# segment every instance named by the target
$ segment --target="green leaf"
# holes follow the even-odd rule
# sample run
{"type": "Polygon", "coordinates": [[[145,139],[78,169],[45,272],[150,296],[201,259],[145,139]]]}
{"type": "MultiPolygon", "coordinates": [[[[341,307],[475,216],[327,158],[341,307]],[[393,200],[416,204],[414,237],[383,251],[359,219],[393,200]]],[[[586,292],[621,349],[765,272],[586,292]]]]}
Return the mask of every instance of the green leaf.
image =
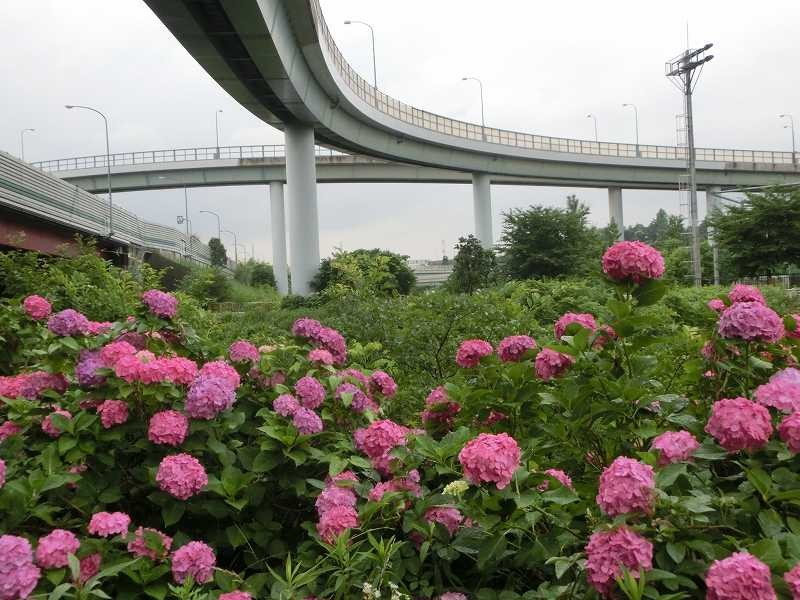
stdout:
{"type": "Polygon", "coordinates": [[[686,475],[687,467],[685,463],[675,463],[666,466],[657,473],[657,487],[664,488],[671,486],[677,479],[680,475],[686,475]]]}
{"type": "Polygon", "coordinates": [[[769,497],[769,494],[772,487],[772,483],[770,475],[760,468],[757,467],[747,470],[747,478],[753,486],[765,499],[769,497]]]}
{"type": "Polygon", "coordinates": [[[677,565],[681,565],[684,560],[686,553],[686,547],[683,543],[678,543],[668,542],[666,545],[667,552],[670,557],[677,565]]]}
{"type": "Polygon", "coordinates": [[[780,547],[778,541],[774,539],[763,539],[749,546],[748,549],[752,554],[759,558],[768,565],[772,567],[775,567],[779,565],[783,559],[780,547]]]}
{"type": "Polygon", "coordinates": [[[343,458],[336,456],[331,457],[329,464],[328,473],[332,477],[339,474],[346,468],[347,464],[347,460],[343,458]]]}
{"type": "Polygon", "coordinates": [[[662,280],[648,279],[634,288],[633,295],[637,300],[639,306],[649,306],[655,304],[663,297],[667,290],[666,284],[662,280]]]}
{"type": "Polygon", "coordinates": [[[162,517],[166,528],[178,522],[185,512],[185,504],[171,501],[167,505],[162,508],[162,517]]]}

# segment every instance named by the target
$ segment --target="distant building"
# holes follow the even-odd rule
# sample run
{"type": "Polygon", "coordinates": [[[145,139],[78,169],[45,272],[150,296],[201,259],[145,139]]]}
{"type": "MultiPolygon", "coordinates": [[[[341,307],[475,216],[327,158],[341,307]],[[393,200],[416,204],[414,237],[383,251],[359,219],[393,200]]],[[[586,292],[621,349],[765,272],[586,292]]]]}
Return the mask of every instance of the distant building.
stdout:
{"type": "Polygon", "coordinates": [[[452,271],[453,266],[451,261],[447,260],[435,260],[415,259],[407,261],[414,273],[417,279],[417,286],[423,288],[437,287],[443,284],[448,278],[452,271]]]}

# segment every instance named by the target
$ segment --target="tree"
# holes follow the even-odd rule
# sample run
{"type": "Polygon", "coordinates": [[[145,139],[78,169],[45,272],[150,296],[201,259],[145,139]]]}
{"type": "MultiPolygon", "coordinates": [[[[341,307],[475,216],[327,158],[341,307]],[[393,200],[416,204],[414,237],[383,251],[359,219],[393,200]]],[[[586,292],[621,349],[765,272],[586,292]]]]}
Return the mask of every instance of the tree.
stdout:
{"type": "Polygon", "coordinates": [[[247,262],[238,264],[235,271],[234,278],[241,283],[251,286],[258,287],[263,286],[276,287],[276,282],[272,265],[268,263],[255,260],[251,258],[247,262]]]}
{"type": "Polygon", "coordinates": [[[324,259],[317,274],[311,282],[313,291],[320,292],[335,285],[352,290],[361,290],[379,295],[408,294],[417,280],[407,263],[407,257],[386,250],[374,249],[360,249],[349,252],[337,250],[332,257],[324,259]]]}
{"type": "Polygon", "coordinates": [[[800,264],[800,190],[790,190],[776,188],[760,194],[750,194],[740,205],[730,206],[726,212],[717,212],[708,219],[709,225],[715,229],[715,236],[721,248],[729,254],[733,270],[737,276],[770,275],[800,264]]]}
{"type": "Polygon", "coordinates": [[[519,279],[538,277],[577,274],[587,271],[591,253],[600,245],[595,232],[587,226],[588,207],[572,201],[567,209],[532,206],[527,209],[513,209],[503,215],[505,220],[500,245],[506,270],[511,277],[519,279]]]}
{"type": "Polygon", "coordinates": [[[454,291],[464,293],[471,294],[478,289],[490,283],[495,273],[496,265],[495,253],[491,250],[483,248],[480,241],[472,235],[461,237],[455,247],[457,252],[454,261],[453,271],[448,279],[447,286],[454,291]]]}
{"type": "Polygon", "coordinates": [[[225,247],[218,238],[210,238],[208,245],[210,252],[211,265],[214,266],[221,267],[227,265],[228,260],[225,247]]]}

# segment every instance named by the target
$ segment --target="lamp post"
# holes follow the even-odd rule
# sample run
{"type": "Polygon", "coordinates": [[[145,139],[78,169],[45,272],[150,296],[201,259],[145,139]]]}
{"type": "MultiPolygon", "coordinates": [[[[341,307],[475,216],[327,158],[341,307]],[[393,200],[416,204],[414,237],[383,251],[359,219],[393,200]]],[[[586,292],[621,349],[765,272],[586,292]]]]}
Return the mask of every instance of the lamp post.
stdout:
{"type": "Polygon", "coordinates": [[[640,157],[639,138],[638,110],[635,104],[629,103],[625,103],[621,105],[624,107],[629,107],[633,108],[635,117],[635,123],[636,157],[640,157]]]}
{"type": "Polygon", "coordinates": [[[23,161],[25,160],[24,143],[24,134],[27,132],[35,132],[35,129],[31,128],[25,128],[20,131],[20,148],[21,152],[20,157],[23,161]]]}
{"type": "Polygon", "coordinates": [[[482,133],[482,138],[485,142],[486,137],[485,132],[485,124],[484,101],[484,96],[483,85],[481,80],[475,77],[462,77],[462,81],[472,80],[478,82],[480,90],[481,113],[482,133]]]}
{"type": "Polygon", "coordinates": [[[366,22],[354,20],[348,20],[344,21],[344,25],[356,24],[360,24],[365,26],[369,28],[371,34],[372,48],[373,76],[373,80],[375,89],[378,89],[377,81],[376,68],[376,62],[375,41],[374,30],[372,26],[366,22]]]}
{"type": "Polygon", "coordinates": [[[190,253],[189,250],[191,245],[191,241],[190,220],[188,214],[188,191],[186,186],[184,186],[184,193],[185,207],[184,216],[177,216],[177,223],[181,224],[185,223],[186,229],[187,257],[190,253]]]}
{"type": "Polygon", "coordinates": [[[103,118],[105,127],[106,147],[107,186],[108,193],[109,215],[109,237],[113,236],[113,207],[112,198],[111,175],[111,171],[110,167],[111,161],[108,127],[108,121],[105,115],[100,111],[92,107],[79,105],[65,105],[65,108],[70,109],[74,109],[75,108],[89,110],[98,114],[103,118]]]}
{"type": "Polygon", "coordinates": [[[792,141],[792,163],[796,164],[797,160],[796,155],[796,144],[795,129],[794,124],[793,115],[787,113],[779,115],[779,118],[788,118],[791,123],[788,125],[784,125],[784,128],[789,128],[791,133],[792,141]]]}
{"type": "Polygon", "coordinates": [[[594,126],[595,138],[596,143],[599,143],[598,130],[597,123],[597,119],[595,115],[590,113],[585,116],[588,118],[592,118],[594,122],[594,126]]]}
{"type": "Polygon", "coordinates": [[[200,213],[210,214],[215,216],[217,220],[218,232],[218,234],[217,239],[221,241],[221,221],[220,216],[216,213],[212,211],[201,210],[200,213]]]}
{"type": "Polygon", "coordinates": [[[234,242],[234,255],[235,253],[234,260],[235,262],[238,266],[239,261],[238,260],[238,246],[239,246],[237,238],[236,233],[230,230],[223,230],[221,231],[229,234],[233,236],[234,242]]]}
{"type": "Polygon", "coordinates": [[[219,158],[220,154],[219,130],[219,114],[223,112],[220,108],[215,113],[215,121],[216,143],[216,154],[215,158],[219,158]]]}

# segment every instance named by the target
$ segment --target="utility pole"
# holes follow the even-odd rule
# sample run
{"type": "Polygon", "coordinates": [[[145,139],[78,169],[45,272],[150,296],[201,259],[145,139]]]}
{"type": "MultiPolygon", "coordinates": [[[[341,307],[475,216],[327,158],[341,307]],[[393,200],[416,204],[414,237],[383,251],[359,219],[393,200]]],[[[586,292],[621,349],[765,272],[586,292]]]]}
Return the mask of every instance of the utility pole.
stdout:
{"type": "Polygon", "coordinates": [[[687,131],[687,167],[689,183],[689,197],[692,243],[692,260],[694,284],[698,287],[702,285],[702,271],[700,247],[696,177],[696,159],[694,137],[692,102],[692,94],[701,73],[703,65],[713,59],[713,55],[705,53],[714,45],[710,43],[701,48],[693,50],[689,49],[666,63],[666,76],[670,78],[673,84],[683,93],[685,106],[687,131]]]}

